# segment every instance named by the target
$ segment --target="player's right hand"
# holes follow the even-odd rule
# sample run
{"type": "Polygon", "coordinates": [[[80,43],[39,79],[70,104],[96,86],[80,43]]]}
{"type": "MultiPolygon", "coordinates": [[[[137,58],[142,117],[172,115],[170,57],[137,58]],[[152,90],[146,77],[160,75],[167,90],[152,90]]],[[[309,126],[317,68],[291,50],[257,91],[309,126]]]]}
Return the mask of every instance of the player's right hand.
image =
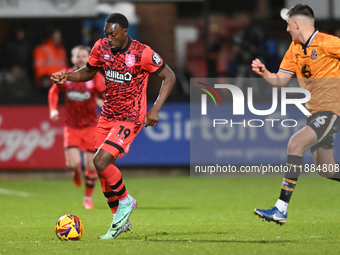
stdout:
{"type": "Polygon", "coordinates": [[[54,72],[50,78],[52,81],[58,85],[62,84],[63,83],[67,80],[68,75],[63,72],[55,72],[55,74],[54,72]]]}
{"type": "Polygon", "coordinates": [[[253,71],[257,74],[261,76],[263,76],[266,70],[266,69],[264,65],[259,59],[255,59],[254,61],[253,59],[251,66],[253,71]]]}
{"type": "Polygon", "coordinates": [[[156,126],[158,122],[159,118],[159,112],[153,108],[151,108],[144,117],[144,121],[145,127],[152,126],[156,126]]]}
{"type": "Polygon", "coordinates": [[[59,118],[59,114],[58,110],[54,109],[50,111],[50,119],[53,121],[57,121],[59,118]]]}

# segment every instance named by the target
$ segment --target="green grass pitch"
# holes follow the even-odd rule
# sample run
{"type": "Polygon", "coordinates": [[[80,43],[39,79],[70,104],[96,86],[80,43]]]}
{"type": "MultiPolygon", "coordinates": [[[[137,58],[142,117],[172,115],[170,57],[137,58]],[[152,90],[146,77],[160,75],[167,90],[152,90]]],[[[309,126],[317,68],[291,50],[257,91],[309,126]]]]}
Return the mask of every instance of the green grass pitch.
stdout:
{"type": "Polygon", "coordinates": [[[187,176],[177,177],[125,178],[127,189],[138,201],[138,207],[131,216],[132,232],[122,234],[116,240],[98,240],[98,236],[105,234],[112,220],[112,216],[100,189],[98,181],[94,196],[95,210],[86,210],[81,207],[83,188],[77,190],[69,179],[0,178],[0,255],[12,254],[83,254],[213,254],[339,254],[339,244],[340,238],[339,217],[340,213],[339,200],[340,183],[319,178],[300,178],[288,209],[288,219],[286,224],[281,226],[263,221],[253,214],[254,207],[265,208],[274,205],[279,194],[282,179],[261,178],[225,179],[194,179],[187,176]],[[84,234],[80,241],[66,242],[59,241],[54,232],[54,227],[58,217],[68,213],[77,215],[84,222],[84,234]],[[11,191],[17,193],[5,194],[11,191]]]}

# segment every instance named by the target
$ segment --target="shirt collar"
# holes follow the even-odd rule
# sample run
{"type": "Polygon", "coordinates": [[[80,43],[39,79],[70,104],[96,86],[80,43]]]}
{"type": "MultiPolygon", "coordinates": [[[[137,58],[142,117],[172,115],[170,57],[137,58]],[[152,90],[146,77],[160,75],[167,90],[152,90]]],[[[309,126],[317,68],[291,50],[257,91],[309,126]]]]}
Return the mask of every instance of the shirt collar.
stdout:
{"type": "Polygon", "coordinates": [[[305,54],[307,54],[307,47],[309,47],[312,41],[316,35],[319,31],[315,29],[314,33],[312,34],[306,42],[305,44],[301,43],[302,49],[303,49],[305,54]]]}
{"type": "Polygon", "coordinates": [[[128,42],[125,48],[124,48],[118,51],[121,53],[122,53],[126,52],[129,48],[132,42],[132,40],[129,36],[128,38],[128,42]]]}

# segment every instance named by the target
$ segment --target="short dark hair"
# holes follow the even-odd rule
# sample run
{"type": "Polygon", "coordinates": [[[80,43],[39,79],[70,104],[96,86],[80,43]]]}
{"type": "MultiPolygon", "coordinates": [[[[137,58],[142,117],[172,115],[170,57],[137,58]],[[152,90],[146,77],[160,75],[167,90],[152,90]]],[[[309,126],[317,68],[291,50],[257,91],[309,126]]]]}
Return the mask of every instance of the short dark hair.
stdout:
{"type": "Polygon", "coordinates": [[[109,23],[115,24],[115,23],[119,24],[120,27],[124,28],[128,28],[129,24],[127,19],[123,14],[119,13],[112,13],[107,17],[106,22],[109,23]]]}
{"type": "Polygon", "coordinates": [[[300,15],[308,17],[314,19],[314,13],[311,7],[307,5],[299,4],[298,4],[294,6],[288,11],[287,16],[289,18],[296,15],[300,15]]]}

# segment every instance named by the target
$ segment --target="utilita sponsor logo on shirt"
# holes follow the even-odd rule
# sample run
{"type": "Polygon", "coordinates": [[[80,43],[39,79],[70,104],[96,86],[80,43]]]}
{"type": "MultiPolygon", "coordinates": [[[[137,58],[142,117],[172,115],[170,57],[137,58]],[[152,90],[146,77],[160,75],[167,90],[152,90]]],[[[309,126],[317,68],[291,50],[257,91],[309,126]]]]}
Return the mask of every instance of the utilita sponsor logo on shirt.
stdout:
{"type": "Polygon", "coordinates": [[[2,116],[0,114],[0,161],[7,161],[14,157],[19,161],[24,161],[30,157],[36,149],[40,148],[46,150],[51,148],[55,143],[55,136],[58,134],[63,135],[63,128],[52,128],[49,122],[45,121],[41,122],[40,129],[36,128],[32,128],[26,131],[19,129],[15,129],[9,130],[1,129],[2,120],[2,116]]]}
{"type": "Polygon", "coordinates": [[[122,83],[126,82],[131,81],[132,77],[132,74],[128,72],[126,72],[123,74],[115,70],[108,70],[106,71],[105,72],[106,76],[106,80],[107,80],[118,83],[122,83]]]}

